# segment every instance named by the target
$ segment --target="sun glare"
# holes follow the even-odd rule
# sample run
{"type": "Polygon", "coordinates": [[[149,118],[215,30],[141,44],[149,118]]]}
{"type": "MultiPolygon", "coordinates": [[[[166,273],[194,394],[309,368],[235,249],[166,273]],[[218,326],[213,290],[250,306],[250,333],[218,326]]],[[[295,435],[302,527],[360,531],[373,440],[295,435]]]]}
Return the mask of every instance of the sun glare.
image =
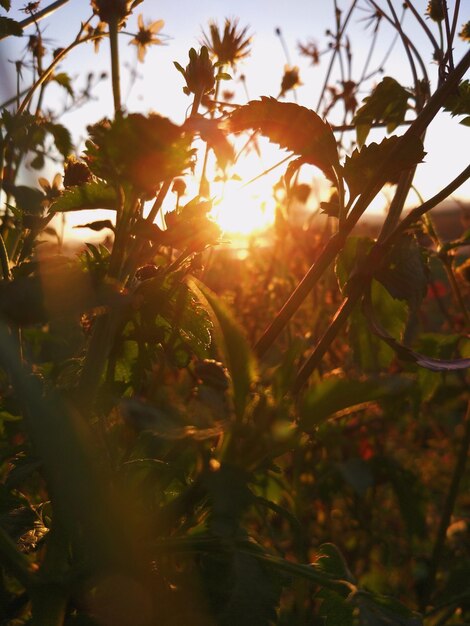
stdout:
{"type": "Polygon", "coordinates": [[[216,194],[219,199],[215,201],[211,216],[226,234],[250,235],[264,231],[274,223],[275,215],[275,204],[269,185],[261,184],[245,187],[238,181],[228,181],[221,186],[220,194],[216,194]]]}

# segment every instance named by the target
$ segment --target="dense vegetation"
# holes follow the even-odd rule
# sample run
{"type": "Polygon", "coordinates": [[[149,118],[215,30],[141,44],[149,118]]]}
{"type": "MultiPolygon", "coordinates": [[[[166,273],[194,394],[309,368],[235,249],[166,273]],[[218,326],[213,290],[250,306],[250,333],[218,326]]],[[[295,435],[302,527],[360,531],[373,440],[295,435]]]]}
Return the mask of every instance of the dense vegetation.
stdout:
{"type": "MultiPolygon", "coordinates": [[[[459,7],[432,0],[423,15],[410,0],[402,8],[426,35],[433,50],[435,78],[427,75],[430,59],[422,59],[391,2],[363,1],[372,30],[371,51],[384,22],[395,28],[415,80],[411,88],[365,67],[359,80],[347,72],[352,52],[347,30],[358,1],[339,11],[324,52],[310,42],[299,47],[315,63],[329,56],[325,87],[316,111],[288,100],[299,82],[298,69],[286,66],[278,98],[266,97],[240,105],[221,86],[250,52],[250,31],[232,20],[210,26],[185,66],[175,63],[175,90],[183,86],[191,104],[186,121],[125,111],[121,101],[119,46],[126,22],[140,0],[91,0],[90,17],[71,44],[52,53],[41,35],[51,7],[28,2],[22,23],[8,16],[11,1],[1,0],[0,36],[20,37],[30,28],[25,59],[14,66],[20,74],[27,58],[33,82],[3,106],[0,128],[1,204],[0,247],[0,624],[41,626],[302,625],[354,626],[470,624],[470,480],[465,466],[470,442],[469,380],[470,344],[468,233],[444,242],[428,212],[470,177],[469,164],[441,191],[404,214],[415,171],[426,153],[425,131],[443,108],[468,127],[470,118],[469,51],[459,60],[452,55],[456,37],[468,42],[470,26],[460,24],[459,7]],[[289,161],[275,190],[277,216],[266,246],[249,248],[243,261],[219,243],[224,238],[211,216],[213,178],[229,178],[231,164],[263,137],[289,152],[289,161]],[[60,84],[77,106],[91,94],[78,92],[60,64],[67,54],[88,41],[110,46],[114,116],[89,125],[86,145],[75,154],[70,131],[46,105],[50,84],[60,84]],[[101,208],[114,210],[115,219],[89,221],[91,230],[113,233],[102,245],[86,245],[78,254],[64,255],[59,214],[101,208]],[[298,178],[303,166],[314,166],[331,186],[331,196],[303,226],[293,219],[294,207],[305,203],[312,189],[298,178]],[[385,184],[394,192],[377,237],[360,236],[354,227],[385,184]],[[37,188],[22,183],[25,168],[41,171],[60,158],[62,172],[50,183],[40,176],[37,188]],[[343,109],[342,124],[330,125],[324,117],[343,109]],[[383,129],[381,142],[367,142],[370,129],[383,129]],[[345,147],[344,132],[357,136],[354,148],[345,147]],[[174,210],[161,214],[167,197],[174,197],[174,210]],[[336,65],[344,72],[335,84],[330,70],[336,65]],[[358,93],[367,86],[371,92],[361,103],[358,93]],[[186,191],[197,182],[194,198],[186,191]]],[[[148,24],[140,16],[132,41],[142,62],[148,45],[160,43],[161,21],[148,24]]]]}

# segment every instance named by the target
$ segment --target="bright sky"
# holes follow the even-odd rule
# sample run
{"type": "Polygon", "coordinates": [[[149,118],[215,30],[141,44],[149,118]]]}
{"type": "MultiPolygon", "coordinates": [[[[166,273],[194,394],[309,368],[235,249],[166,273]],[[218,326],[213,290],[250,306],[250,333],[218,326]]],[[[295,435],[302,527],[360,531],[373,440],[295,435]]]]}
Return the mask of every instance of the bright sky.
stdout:
{"type": "MultiPolygon", "coordinates": [[[[315,109],[329,57],[325,54],[319,66],[311,66],[308,60],[298,54],[297,43],[313,39],[322,50],[326,48],[325,30],[333,25],[333,2],[329,0],[228,0],[145,0],[135,11],[143,14],[146,21],[165,20],[163,32],[168,38],[165,46],[150,47],[144,64],[137,64],[135,47],[127,45],[130,38],[121,36],[123,99],[129,111],[156,111],[179,123],[183,121],[192,100],[182,93],[183,80],[172,65],[175,60],[186,66],[189,47],[198,45],[202,30],[211,18],[222,24],[225,17],[238,17],[240,26],[249,25],[253,35],[252,54],[239,68],[238,75],[244,72],[250,98],[278,94],[286,57],[282,46],[274,31],[277,26],[281,28],[292,65],[298,65],[303,85],[296,91],[299,104],[315,109]],[[134,70],[138,71],[137,81],[130,87],[129,77],[134,70]]],[[[468,163],[469,130],[443,112],[431,126],[425,141],[427,153],[426,162],[419,166],[415,184],[425,198],[430,197],[457,175],[468,163]]],[[[75,36],[81,20],[87,19],[91,12],[87,0],[72,0],[42,23],[47,25],[44,37],[52,48],[64,46],[75,36]]],[[[72,130],[76,141],[84,137],[86,125],[112,113],[111,89],[108,80],[98,85],[94,93],[95,99],[78,110],[64,115],[61,121],[72,130]]],[[[76,49],[60,68],[77,78],[77,84],[83,85],[88,72],[109,71],[109,52],[107,42],[103,41],[96,56],[90,43],[76,49]]],[[[4,43],[0,49],[2,82],[0,89],[3,99],[15,93],[13,66],[8,61],[19,59],[27,40],[9,38],[8,49],[4,43]]],[[[351,42],[356,77],[360,72],[367,50],[367,43],[371,30],[365,30],[365,12],[359,10],[351,23],[351,42]]],[[[402,46],[398,43],[386,67],[386,73],[408,86],[413,84],[402,46]]],[[[412,15],[407,15],[405,29],[422,52],[430,76],[435,79],[437,70],[424,37],[414,23],[412,15]]],[[[254,176],[284,155],[271,150],[264,163],[250,162],[243,176],[254,176]]],[[[372,68],[379,64],[392,39],[392,33],[385,27],[378,40],[372,68]]],[[[235,102],[245,103],[246,97],[240,81],[236,80],[223,85],[236,93],[235,102]]],[[[459,26],[470,19],[470,2],[462,2],[459,26]]],[[[56,105],[65,100],[65,93],[54,87],[50,93],[56,105]]],[[[470,182],[466,182],[455,196],[470,199],[470,182]]],[[[24,5],[23,1],[13,0],[12,17],[25,18],[16,11],[24,5]]],[[[455,48],[456,61],[460,59],[467,45],[460,41],[455,48]]],[[[416,0],[415,5],[423,15],[428,0],[416,0]]],[[[126,31],[135,31],[136,15],[129,20],[126,31]]],[[[348,9],[350,1],[338,0],[339,8],[348,9]]],[[[283,173],[280,167],[270,180],[275,180],[283,173]]],[[[369,142],[383,135],[370,133],[369,142]]],[[[304,179],[309,181],[312,171],[304,173],[304,179]]],[[[396,0],[394,4],[399,12],[402,3],[396,0]]],[[[452,8],[455,3],[451,0],[447,3],[452,8]]],[[[341,104],[337,113],[342,116],[341,104]]],[[[43,0],[41,8],[49,4],[43,0]]],[[[294,99],[291,91],[287,99],[294,99]]]]}

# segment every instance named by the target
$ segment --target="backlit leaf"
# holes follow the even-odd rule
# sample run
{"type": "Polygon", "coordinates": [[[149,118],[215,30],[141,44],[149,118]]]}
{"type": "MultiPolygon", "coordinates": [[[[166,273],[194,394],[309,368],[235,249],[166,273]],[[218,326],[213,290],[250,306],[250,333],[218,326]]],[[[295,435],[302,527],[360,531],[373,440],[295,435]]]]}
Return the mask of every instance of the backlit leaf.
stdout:
{"type": "Polygon", "coordinates": [[[395,136],[381,140],[380,144],[374,143],[364,146],[359,150],[355,149],[350,157],[346,157],[344,167],[344,176],[350,192],[351,197],[355,197],[374,180],[380,180],[380,182],[396,184],[402,171],[414,166],[423,160],[425,154],[421,140],[417,137],[411,136],[403,143],[400,137],[395,136]]]}
{"type": "Polygon", "coordinates": [[[62,212],[95,209],[116,209],[117,201],[115,190],[102,182],[92,182],[64,190],[60,197],[51,204],[50,209],[51,212],[62,212]]]}
{"type": "Polygon", "coordinates": [[[370,95],[364,99],[364,103],[357,111],[352,122],[356,127],[358,145],[362,146],[367,138],[372,124],[382,122],[386,124],[387,132],[392,132],[404,121],[407,110],[411,108],[407,101],[414,96],[410,91],[401,86],[396,80],[390,77],[384,77],[382,81],[378,84],[370,95]]]}
{"type": "Polygon", "coordinates": [[[252,101],[234,111],[229,118],[229,127],[232,132],[239,132],[251,129],[269,138],[271,142],[276,143],[282,148],[286,149],[303,158],[305,163],[309,163],[321,169],[328,178],[335,180],[333,169],[339,170],[339,166],[336,141],[329,124],[322,120],[314,111],[294,103],[280,102],[273,98],[263,97],[257,101],[252,101]]]}

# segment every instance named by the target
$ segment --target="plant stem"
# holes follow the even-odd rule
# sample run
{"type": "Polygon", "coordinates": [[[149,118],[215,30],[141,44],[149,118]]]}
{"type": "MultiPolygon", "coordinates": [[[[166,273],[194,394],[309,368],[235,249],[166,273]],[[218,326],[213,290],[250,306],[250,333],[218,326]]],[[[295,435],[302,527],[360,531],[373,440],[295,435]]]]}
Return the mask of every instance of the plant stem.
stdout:
{"type": "Polygon", "coordinates": [[[342,248],[350,232],[372,200],[380,190],[384,183],[383,172],[387,170],[388,164],[394,160],[399,152],[408,141],[410,137],[421,137],[449,95],[456,87],[470,65],[470,51],[468,51],[446,80],[437,90],[429,100],[419,115],[413,122],[384,162],[381,169],[370,183],[367,189],[363,192],[350,212],[341,230],[329,240],[321,252],[317,260],[311,267],[262,336],[255,345],[255,349],[259,356],[263,356],[275,340],[305,299],[311,290],[342,248]]]}
{"type": "Polygon", "coordinates": [[[9,264],[8,254],[6,248],[4,240],[2,235],[0,233],[0,263],[3,280],[11,280],[11,274],[9,264]]]}
{"type": "Polygon", "coordinates": [[[308,380],[310,376],[319,365],[322,358],[348,319],[355,305],[362,293],[362,283],[361,287],[357,289],[345,298],[329,325],[327,329],[319,340],[310,356],[300,369],[293,385],[292,392],[295,394],[299,393],[308,380]]]}
{"type": "Polygon", "coordinates": [[[112,84],[113,97],[114,103],[115,115],[117,116],[121,114],[122,105],[121,104],[120,79],[119,51],[118,42],[118,33],[119,27],[117,18],[109,22],[109,34],[110,44],[111,62],[112,84]]]}
{"type": "Polygon", "coordinates": [[[78,37],[71,44],[59,52],[49,66],[27,91],[26,94],[17,111],[17,115],[19,115],[25,111],[35,93],[36,89],[42,85],[52,74],[57,65],[63,60],[68,53],[80,44],[102,37],[104,35],[93,35],[82,38],[80,38],[81,32],[83,32],[83,28],[87,22],[81,27],[78,37]]]}
{"type": "Polygon", "coordinates": [[[428,601],[432,595],[434,589],[437,572],[442,558],[446,537],[446,533],[449,526],[456,502],[461,482],[465,469],[468,453],[470,446],[470,402],[469,400],[463,422],[464,428],[464,434],[449,488],[444,505],[442,514],[431,558],[427,587],[427,591],[424,603],[428,601]]]}

